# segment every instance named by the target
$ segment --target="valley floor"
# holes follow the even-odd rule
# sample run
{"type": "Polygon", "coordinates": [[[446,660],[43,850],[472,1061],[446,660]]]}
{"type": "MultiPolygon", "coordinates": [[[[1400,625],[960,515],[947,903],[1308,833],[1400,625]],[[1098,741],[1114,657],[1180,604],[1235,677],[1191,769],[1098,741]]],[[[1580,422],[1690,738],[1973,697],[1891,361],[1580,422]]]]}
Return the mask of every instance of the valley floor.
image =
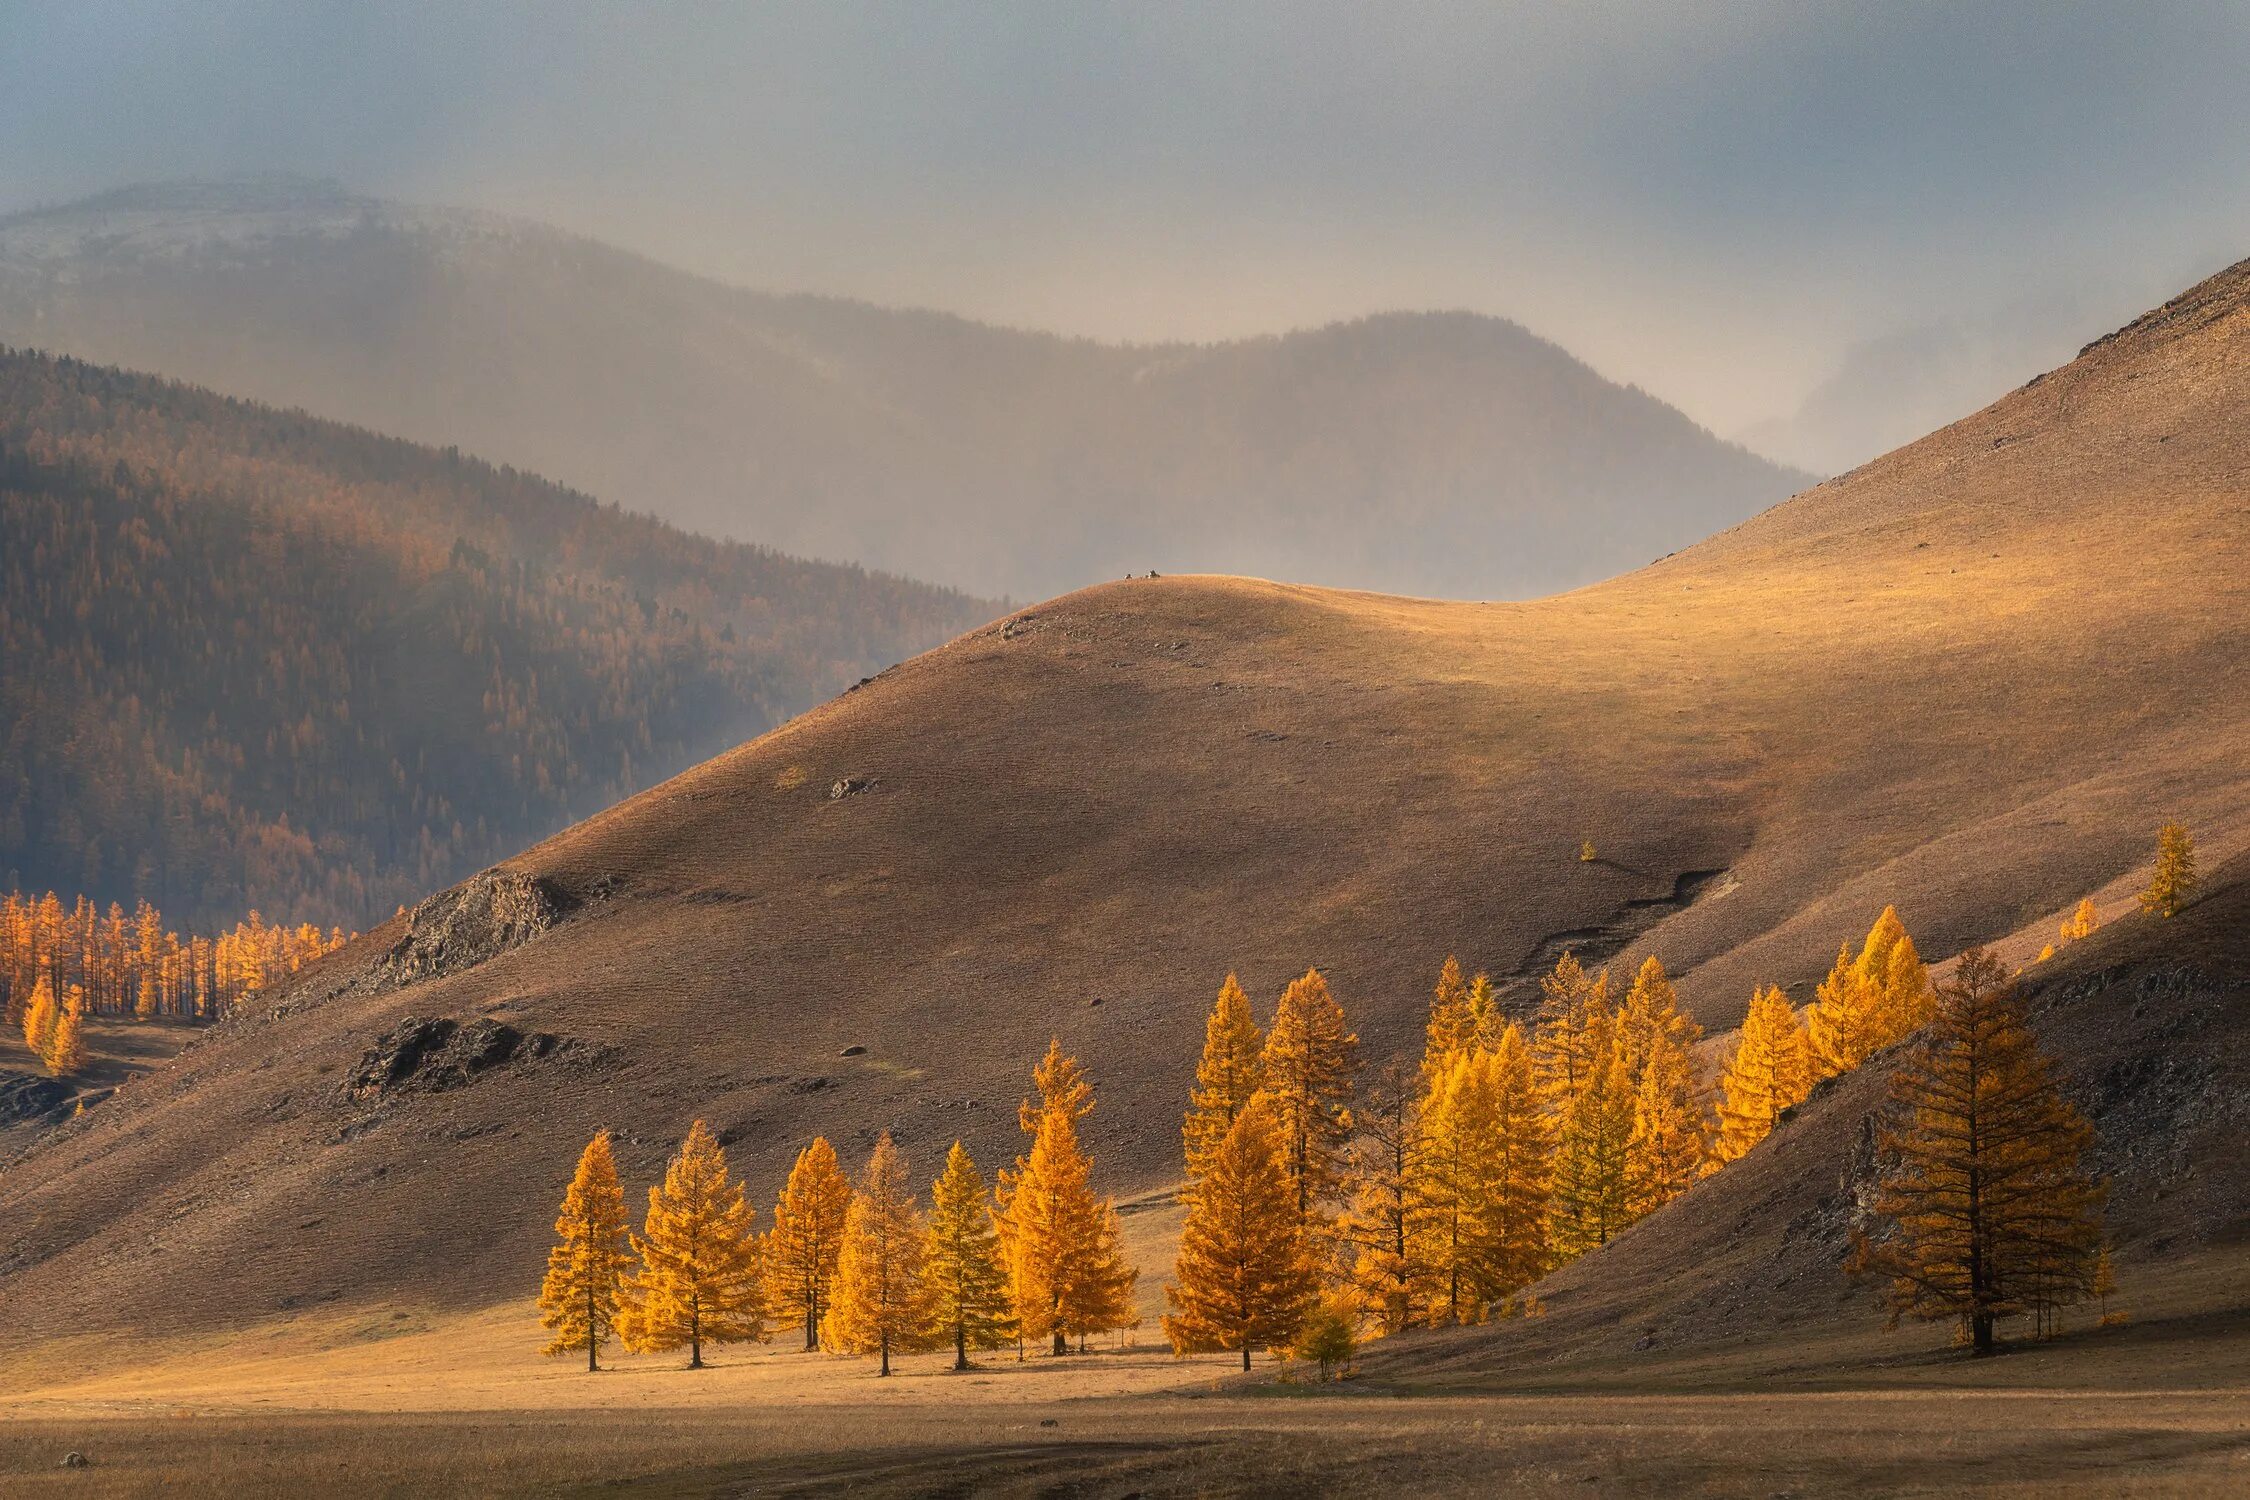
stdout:
{"type": "Polygon", "coordinates": [[[1124,1341],[1067,1359],[990,1354],[976,1372],[950,1374],[944,1355],[909,1355],[887,1382],[867,1362],[806,1355],[783,1346],[720,1350],[714,1368],[688,1373],[674,1357],[621,1358],[601,1375],[535,1353],[539,1332],[526,1305],[443,1319],[401,1309],[303,1320],[244,1338],[151,1351],[101,1340],[15,1352],[1,1372],[13,1395],[0,1431],[0,1490],[12,1496],[188,1494],[259,1496],[964,1494],[1201,1495],[1468,1493],[1734,1495],[1932,1493],[2185,1495],[2250,1491],[2250,1328],[2228,1316],[2196,1335],[2166,1324],[2096,1331],[1989,1362],[1927,1356],[1929,1330],[1899,1335],[1887,1367],[1855,1360],[1823,1382],[1776,1382],[1755,1359],[1586,1375],[1569,1390],[1446,1389],[1360,1381],[1318,1390],[1302,1384],[1243,1384],[1225,1357],[1176,1360],[1159,1346],[1124,1341]],[[86,1468],[58,1467],[68,1452],[86,1454],[86,1468]]]}

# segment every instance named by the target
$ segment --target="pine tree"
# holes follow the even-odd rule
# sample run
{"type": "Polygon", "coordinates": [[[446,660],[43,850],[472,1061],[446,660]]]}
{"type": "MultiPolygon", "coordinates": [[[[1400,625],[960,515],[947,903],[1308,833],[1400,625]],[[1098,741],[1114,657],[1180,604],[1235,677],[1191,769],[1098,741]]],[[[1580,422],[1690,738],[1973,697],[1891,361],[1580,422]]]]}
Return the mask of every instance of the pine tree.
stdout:
{"type": "Polygon", "coordinates": [[[1632,1130],[1636,1089],[1621,1049],[1613,1046],[1559,1119],[1554,1152],[1553,1233],[1557,1253],[1568,1259],[1605,1244],[1630,1222],[1630,1198],[1626,1158],[1632,1130]]]}
{"type": "Polygon", "coordinates": [[[1434,990],[1425,1029],[1425,1046],[1421,1067],[1421,1082],[1426,1092],[1444,1075],[1452,1057],[1475,1044],[1475,1028],[1469,1010],[1469,991],[1457,958],[1448,955],[1434,990]]]}
{"type": "Polygon", "coordinates": [[[83,1034],[86,998],[81,986],[73,985],[47,1036],[41,1059],[50,1075],[58,1078],[75,1074],[84,1068],[87,1060],[83,1034]]]}
{"type": "Polygon", "coordinates": [[[1263,1037],[1251,1014],[1249,1002],[1234,973],[1227,974],[1207,1023],[1205,1041],[1189,1110],[1183,1124],[1184,1153],[1190,1189],[1201,1176],[1210,1153],[1223,1141],[1239,1111],[1261,1085],[1263,1037]]]}
{"type": "Polygon", "coordinates": [[[543,1326],[555,1335],[544,1352],[552,1356],[584,1348],[589,1372],[597,1370],[601,1339],[615,1329],[623,1282],[628,1266],[626,1214],[607,1130],[597,1133],[585,1148],[566,1192],[555,1227],[559,1242],[551,1249],[540,1298],[543,1326]]]}
{"type": "Polygon", "coordinates": [[[1817,1077],[1825,1078],[1852,1071],[1880,1046],[1882,995],[1870,989],[1847,947],[1842,947],[1828,976],[1817,988],[1814,1003],[1807,1008],[1805,1018],[1817,1077]]]}
{"type": "Polygon", "coordinates": [[[1314,1223],[1342,1180],[1344,1152],[1351,1132],[1350,1106],[1356,1069],[1357,1038],[1318,970],[1311,970],[1284,989],[1263,1054],[1264,1088],[1270,1093],[1282,1134],[1283,1165],[1302,1224],[1314,1223]]]}
{"type": "Polygon", "coordinates": [[[1349,1167],[1350,1203],[1337,1228],[1340,1239],[1353,1248],[1352,1284],[1385,1336],[1420,1324],[1431,1286],[1422,1225],[1429,1207],[1427,1149],[1417,1075],[1395,1060],[1380,1069],[1355,1117],[1357,1128],[1349,1167]]]}
{"type": "Polygon", "coordinates": [[[1246,1103],[1213,1156],[1182,1230],[1172,1286],[1167,1286],[1164,1330],[1176,1353],[1239,1350],[1244,1371],[1250,1370],[1253,1348],[1285,1347],[1293,1342],[1319,1289],[1299,1211],[1283,1166],[1285,1146],[1277,1110],[1262,1093],[1246,1103]]]}
{"type": "Polygon", "coordinates": [[[922,1347],[931,1332],[931,1306],[924,1282],[925,1229],[909,1190],[905,1162],[887,1131],[878,1140],[848,1208],[831,1303],[821,1321],[821,1344],[834,1352],[879,1355],[879,1377],[891,1374],[891,1353],[922,1347]]]}
{"type": "Polygon", "coordinates": [[[1937,991],[1935,1018],[1923,1039],[1891,1075],[1888,1117],[1877,1134],[1881,1154],[1896,1163],[1879,1180],[1874,1210],[1894,1226],[1886,1239],[1856,1235],[1850,1269],[1887,1278],[1890,1315],[1962,1319],[1978,1355],[1993,1350],[1996,1319],[2030,1308],[2056,1306],[2091,1295],[2101,1248],[2099,1209],[2104,1189],[2083,1170],[2082,1159],[2093,1143],[2092,1130],[2056,1087],[2030,1030],[2024,1002],[1999,962],[1980,948],[1961,957],[1951,980],[1937,991]]]}
{"type": "Polygon", "coordinates": [[[1001,1347],[1015,1337],[1006,1270],[983,1179],[961,1141],[953,1143],[943,1172],[935,1182],[923,1265],[933,1332],[953,1342],[956,1370],[970,1369],[969,1351],[1001,1347]]]}
{"type": "Polygon", "coordinates": [[[1768,987],[1755,993],[1722,1079],[1718,1137],[1713,1150],[1720,1163],[1737,1160],[1771,1132],[1781,1113],[1801,1102],[1810,1091],[1812,1076],[1810,1043],[1801,1020],[1779,988],[1768,987]]]}
{"type": "Polygon", "coordinates": [[[802,1324],[807,1352],[818,1347],[819,1328],[830,1301],[852,1190],[832,1147],[824,1138],[816,1138],[797,1157],[775,1209],[773,1228],[765,1238],[762,1255],[769,1313],[776,1319],[802,1324]]]}
{"type": "Polygon", "coordinates": [[[1114,1207],[1094,1195],[1091,1186],[1092,1165],[1079,1144],[1076,1122],[1092,1107],[1092,1093],[1079,1067],[1055,1045],[1034,1075],[1042,1100],[1035,1109],[1027,1100],[1020,1117],[1032,1139],[1031,1151],[1000,1177],[995,1220],[1005,1253],[1016,1323],[1025,1337],[1051,1339],[1054,1354],[1067,1354],[1070,1337],[1129,1325],[1134,1274],[1124,1261],[1114,1207]]]}
{"type": "Polygon", "coordinates": [[[1551,1160],[1548,1122],[1521,1027],[1508,1026],[1494,1049],[1459,1054],[1428,1109],[1429,1204],[1421,1226],[1442,1317],[1451,1322],[1479,1322],[1487,1305],[1535,1279],[1547,1266],[1551,1160]]]}
{"type": "Polygon", "coordinates": [[[1551,1110],[1560,1113],[1607,1065],[1612,1017],[1608,970],[1587,975],[1573,953],[1566,952],[1558,961],[1554,972],[1541,980],[1542,1000],[1535,1020],[1534,1055],[1538,1078],[1551,1110]]]}
{"type": "Polygon", "coordinates": [[[643,1232],[630,1238],[642,1266],[627,1282],[619,1323],[627,1347],[637,1352],[658,1352],[686,1346],[690,1352],[689,1369],[703,1368],[703,1344],[762,1340],[765,1336],[762,1270],[742,1183],[729,1178],[722,1146],[700,1118],[692,1124],[661,1185],[651,1188],[643,1232]]]}
{"type": "Polygon", "coordinates": [[[2138,898],[2141,912],[2163,918],[2170,918],[2186,905],[2198,883],[2193,837],[2184,825],[2172,821],[2159,830],[2156,866],[2149,885],[2138,898]]]}

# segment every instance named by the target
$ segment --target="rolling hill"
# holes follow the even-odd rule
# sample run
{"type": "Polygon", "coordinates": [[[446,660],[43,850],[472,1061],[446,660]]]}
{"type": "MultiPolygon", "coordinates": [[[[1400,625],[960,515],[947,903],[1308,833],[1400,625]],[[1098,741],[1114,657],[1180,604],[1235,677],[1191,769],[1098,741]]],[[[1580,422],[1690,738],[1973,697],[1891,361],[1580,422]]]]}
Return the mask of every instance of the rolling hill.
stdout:
{"type": "Polygon", "coordinates": [[[996,607],[931,587],[688,535],[519,472],[139,375],[0,349],[0,882],[125,903],[145,898],[190,927],[229,926],[252,906],[280,919],[357,926],[823,699],[865,674],[986,619],[996,607]]]}
{"type": "Polygon", "coordinates": [[[2250,840],[2250,262],[2198,286],[1990,408],[1676,556],[1603,585],[1527,604],[1450,604],[1201,576],[1111,583],[1012,614],[540,845],[366,936],[51,1137],[0,1175],[0,1215],[19,1228],[0,1266],[0,1290],[26,1330],[238,1323],[326,1302],[473,1306],[524,1295],[537,1277],[557,1185],[596,1126],[616,1129],[629,1184],[646,1183],[691,1117],[708,1117],[766,1202],[795,1148],[817,1130],[854,1155],[887,1126],[924,1171],[957,1134],[988,1164],[1016,1147],[1013,1104],[1050,1033],[1080,1051],[1101,1086],[1087,1138],[1113,1187],[1159,1190],[1176,1174],[1177,1120],[1212,989],[1235,968],[1263,1004],[1308,963],[1323,967],[1375,1055],[1409,1046],[1443,955],[1491,970],[1517,1006],[1563,947],[1624,962],[1656,950],[1707,1027],[1731,1027],[1758,980],[1805,991],[1887,901],[1933,957],[2049,921],[2084,894],[2127,891],[2160,820],[2187,820],[2215,862],[2250,840]],[[229,1267],[223,1301],[182,1288],[179,1265],[229,1267]]]}
{"type": "Polygon", "coordinates": [[[531,223],[350,196],[331,184],[270,180],[147,187],[0,220],[0,340],[148,370],[515,464],[695,530],[1024,599],[1148,569],[1226,571],[1476,599],[1521,596],[1594,580],[1705,536],[1811,481],[1714,438],[1661,401],[1611,383],[1513,323],[1465,314],[1392,314],[1278,337],[1211,345],[1116,347],[839,300],[740,291],[531,223]]]}

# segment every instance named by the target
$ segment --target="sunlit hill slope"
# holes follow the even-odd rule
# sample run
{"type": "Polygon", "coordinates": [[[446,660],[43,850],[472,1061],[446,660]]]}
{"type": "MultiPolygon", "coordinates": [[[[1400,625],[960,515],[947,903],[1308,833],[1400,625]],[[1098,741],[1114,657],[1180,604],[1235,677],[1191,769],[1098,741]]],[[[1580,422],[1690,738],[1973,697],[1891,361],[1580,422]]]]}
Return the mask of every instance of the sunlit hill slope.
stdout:
{"type": "Polygon", "coordinates": [[[1430,980],[1448,951],[1500,977],[1517,1005],[1563,947],[1614,958],[1659,951],[1707,1027],[1733,1026],[1756,980],[1806,988],[1887,901],[1934,958],[2013,931],[2132,876],[2160,819],[2188,820],[2217,859],[2250,834],[2250,421],[2250,265],[2218,276],[1993,407],[1656,566],[1534,604],[1443,604],[1210,577],[1118,582],[1015,613],[528,851],[492,882],[372,934],[57,1135],[0,1179],[0,1217],[21,1228],[0,1268],[0,1295],[23,1325],[221,1323],[328,1300],[409,1298],[453,1305],[524,1295],[536,1279],[556,1187],[597,1125],[619,1130],[628,1179],[645,1184],[692,1116],[710,1118],[764,1199],[805,1137],[826,1131],[848,1155],[890,1127],[925,1171],[956,1134],[988,1161],[1012,1150],[1027,1063],[1058,1032],[1102,1084],[1088,1139],[1111,1185],[1152,1188],[1176,1176],[1177,1122],[1211,992],[1231,967],[1266,1001],[1289,974],[1321,965],[1377,1055],[1415,1037],[1430,980]],[[448,1040],[402,1072],[390,1064],[409,1018],[508,1028],[522,1040],[483,1068],[448,1040]],[[225,1297],[171,1267],[228,1267],[225,1297]]]}

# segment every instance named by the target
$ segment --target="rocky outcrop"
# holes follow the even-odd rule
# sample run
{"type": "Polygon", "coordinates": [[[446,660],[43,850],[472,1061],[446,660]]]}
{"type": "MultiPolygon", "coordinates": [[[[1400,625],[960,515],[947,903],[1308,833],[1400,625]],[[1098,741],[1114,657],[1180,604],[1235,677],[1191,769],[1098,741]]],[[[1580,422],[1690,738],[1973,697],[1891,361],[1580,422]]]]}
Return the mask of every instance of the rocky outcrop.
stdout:
{"type": "Polygon", "coordinates": [[[494,1069],[535,1061],[572,1050],[573,1043],[550,1033],[527,1033],[487,1018],[462,1023],[450,1018],[426,1019],[407,1017],[368,1049],[344,1084],[343,1092],[356,1102],[371,1103],[401,1093],[437,1093],[468,1085],[494,1069]]]}
{"type": "Polygon", "coordinates": [[[573,905],[555,887],[537,877],[489,870],[418,904],[408,916],[408,929],[374,965],[377,980],[399,987],[463,971],[531,941],[559,923],[573,905]]]}

